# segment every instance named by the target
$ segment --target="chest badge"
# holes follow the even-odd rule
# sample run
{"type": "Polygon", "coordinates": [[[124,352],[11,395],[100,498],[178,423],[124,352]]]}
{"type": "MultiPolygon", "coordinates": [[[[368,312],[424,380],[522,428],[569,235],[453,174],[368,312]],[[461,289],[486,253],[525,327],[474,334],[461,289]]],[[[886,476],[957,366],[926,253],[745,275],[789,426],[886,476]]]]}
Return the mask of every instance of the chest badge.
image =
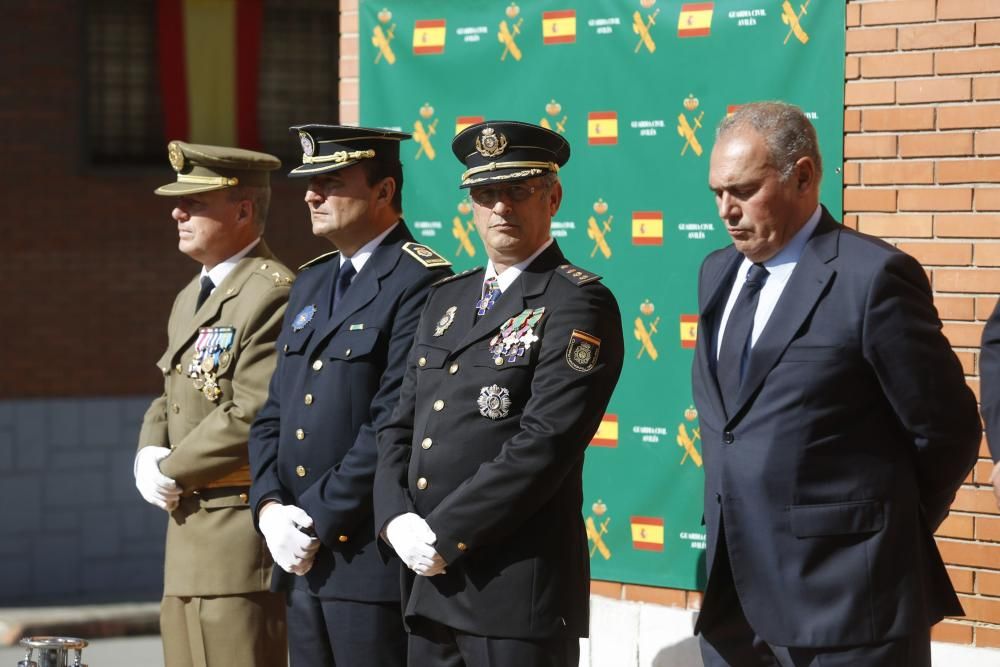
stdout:
{"type": "Polygon", "coordinates": [[[498,334],[491,339],[489,349],[496,365],[502,365],[505,361],[509,363],[515,361],[529,350],[532,344],[540,339],[534,332],[535,328],[545,312],[544,307],[526,309],[516,316],[509,319],[501,326],[498,334]]]}
{"type": "Polygon", "coordinates": [[[306,305],[296,316],[293,321],[292,326],[293,333],[300,331],[310,323],[318,310],[316,305],[306,305]]]}
{"type": "Polygon", "coordinates": [[[495,384],[488,387],[482,387],[477,402],[479,409],[481,415],[492,420],[497,420],[508,416],[510,410],[511,402],[509,390],[495,384]]]}
{"type": "Polygon", "coordinates": [[[438,337],[442,336],[453,323],[457,312],[457,306],[450,306],[445,312],[443,316],[439,319],[435,327],[434,336],[438,337]]]}

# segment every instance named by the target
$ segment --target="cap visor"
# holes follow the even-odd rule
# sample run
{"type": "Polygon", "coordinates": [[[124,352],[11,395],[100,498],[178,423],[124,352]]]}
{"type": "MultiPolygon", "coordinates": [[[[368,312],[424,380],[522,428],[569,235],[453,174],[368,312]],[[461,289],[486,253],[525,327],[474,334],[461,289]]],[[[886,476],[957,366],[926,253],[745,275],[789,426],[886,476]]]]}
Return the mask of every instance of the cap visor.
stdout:
{"type": "Polygon", "coordinates": [[[165,196],[178,196],[196,194],[216,190],[224,189],[228,186],[210,185],[189,183],[174,182],[161,186],[154,190],[154,194],[165,196]]]}
{"type": "Polygon", "coordinates": [[[302,164],[288,173],[288,177],[299,177],[312,176],[318,174],[330,172],[345,168],[359,163],[361,161],[356,160],[348,162],[336,163],[302,164]]]}

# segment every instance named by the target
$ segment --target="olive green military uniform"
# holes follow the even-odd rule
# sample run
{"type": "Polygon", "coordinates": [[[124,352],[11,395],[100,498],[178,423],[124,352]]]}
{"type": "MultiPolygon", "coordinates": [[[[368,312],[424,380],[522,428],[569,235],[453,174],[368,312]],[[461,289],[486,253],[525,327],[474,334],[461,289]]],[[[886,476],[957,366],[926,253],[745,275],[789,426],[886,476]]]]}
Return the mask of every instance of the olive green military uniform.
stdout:
{"type": "MultiPolygon", "coordinates": [[[[161,610],[161,628],[166,664],[172,667],[267,666],[286,665],[287,647],[283,596],[269,592],[272,561],[265,544],[253,527],[249,506],[248,431],[266,397],[269,380],[275,366],[275,341],[280,331],[293,273],[276,259],[262,240],[246,254],[198,308],[200,285],[197,275],[176,297],[168,324],[168,346],[157,365],[164,378],[164,393],[153,401],[144,418],[138,446],[170,447],[171,453],[159,463],[160,471],[184,489],[178,505],[171,513],[167,527],[164,592],[161,610]]],[[[212,176],[203,170],[193,185],[201,188],[212,176]]],[[[186,163],[174,155],[175,142],[171,144],[171,164],[186,163]]],[[[157,194],[179,194],[164,187],[157,194]]]]}

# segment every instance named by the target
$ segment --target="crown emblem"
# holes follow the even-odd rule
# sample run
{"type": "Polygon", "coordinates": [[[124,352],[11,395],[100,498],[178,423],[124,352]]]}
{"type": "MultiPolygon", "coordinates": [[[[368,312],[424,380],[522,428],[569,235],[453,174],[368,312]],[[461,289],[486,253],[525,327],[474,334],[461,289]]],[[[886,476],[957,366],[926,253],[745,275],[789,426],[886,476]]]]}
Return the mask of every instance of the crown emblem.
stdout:
{"type": "Polygon", "coordinates": [[[434,107],[429,104],[425,102],[425,103],[420,109],[420,114],[423,118],[428,119],[432,117],[434,113],[434,107]]]}
{"type": "Polygon", "coordinates": [[[694,97],[693,94],[689,94],[687,98],[683,102],[684,107],[689,111],[693,111],[699,106],[699,102],[698,98],[694,97]]]}
{"type": "Polygon", "coordinates": [[[482,131],[480,136],[476,138],[476,149],[483,157],[492,158],[500,155],[505,151],[508,142],[506,136],[501,133],[497,135],[493,127],[486,127],[482,131]]]}

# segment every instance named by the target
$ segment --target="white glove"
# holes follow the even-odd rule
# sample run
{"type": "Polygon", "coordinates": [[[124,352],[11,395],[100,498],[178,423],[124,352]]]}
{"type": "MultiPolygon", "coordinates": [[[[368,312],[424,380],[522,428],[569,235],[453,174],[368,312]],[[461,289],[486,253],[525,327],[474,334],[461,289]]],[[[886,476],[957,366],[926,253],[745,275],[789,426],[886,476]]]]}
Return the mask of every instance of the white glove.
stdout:
{"type": "Polygon", "coordinates": [[[136,487],[146,501],[169,512],[177,507],[182,490],[176,481],[162,474],[158,463],[172,452],[168,447],[152,446],[142,447],[137,453],[134,462],[134,474],[136,487]]]}
{"type": "Polygon", "coordinates": [[[312,537],[301,530],[311,528],[314,522],[305,511],[295,505],[283,505],[277,502],[270,502],[263,507],[259,514],[259,526],[274,562],[286,572],[301,576],[306,574],[311,568],[321,543],[316,537],[312,537]]]}
{"type": "Polygon", "coordinates": [[[405,513],[390,520],[385,529],[386,540],[390,543],[404,564],[418,575],[431,576],[444,572],[446,563],[433,547],[437,537],[423,518],[414,513],[405,513]]]}

